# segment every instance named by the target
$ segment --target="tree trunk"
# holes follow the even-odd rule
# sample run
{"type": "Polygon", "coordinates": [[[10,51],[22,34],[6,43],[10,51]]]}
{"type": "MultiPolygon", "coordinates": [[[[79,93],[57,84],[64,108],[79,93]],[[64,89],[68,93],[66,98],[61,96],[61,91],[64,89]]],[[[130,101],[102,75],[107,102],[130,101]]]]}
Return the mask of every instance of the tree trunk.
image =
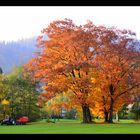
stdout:
{"type": "Polygon", "coordinates": [[[105,106],[106,106],[106,101],[104,96],[102,96],[103,101],[104,105],[104,116],[105,122],[108,122],[108,116],[109,112],[107,110],[105,106]]]}
{"type": "Polygon", "coordinates": [[[113,108],[114,100],[112,96],[114,95],[114,89],[112,83],[109,87],[109,91],[111,95],[110,99],[111,97],[110,104],[109,117],[108,123],[113,123],[113,108]]]}
{"type": "Polygon", "coordinates": [[[105,118],[105,122],[108,122],[108,112],[104,112],[105,118]]]}
{"type": "Polygon", "coordinates": [[[111,99],[110,105],[109,118],[108,123],[113,123],[113,107],[114,101],[112,97],[111,99]]]}
{"type": "Polygon", "coordinates": [[[82,105],[83,117],[83,123],[91,123],[92,121],[92,119],[90,111],[89,106],[85,105],[82,105]]]}

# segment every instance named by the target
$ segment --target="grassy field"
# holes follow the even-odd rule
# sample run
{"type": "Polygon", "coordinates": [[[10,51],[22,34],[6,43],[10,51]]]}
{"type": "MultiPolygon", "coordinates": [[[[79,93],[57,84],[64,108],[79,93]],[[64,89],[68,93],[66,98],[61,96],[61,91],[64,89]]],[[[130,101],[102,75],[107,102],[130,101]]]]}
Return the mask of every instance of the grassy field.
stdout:
{"type": "Polygon", "coordinates": [[[76,120],[60,120],[55,123],[47,123],[44,121],[32,123],[30,123],[26,125],[8,126],[0,126],[0,134],[140,134],[140,123],[136,123],[132,120],[123,120],[118,123],[112,124],[82,124],[80,121],[76,120]]]}

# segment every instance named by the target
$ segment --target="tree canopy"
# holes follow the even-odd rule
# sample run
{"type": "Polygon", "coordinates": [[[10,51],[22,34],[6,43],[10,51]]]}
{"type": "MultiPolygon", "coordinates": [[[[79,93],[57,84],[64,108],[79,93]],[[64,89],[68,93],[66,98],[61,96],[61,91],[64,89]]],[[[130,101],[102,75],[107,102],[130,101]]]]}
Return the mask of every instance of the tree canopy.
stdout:
{"type": "Polygon", "coordinates": [[[107,121],[112,123],[113,112],[120,109],[127,101],[133,93],[134,89],[139,87],[140,82],[138,77],[140,77],[139,73],[140,65],[139,66],[140,58],[140,52],[136,48],[136,37],[135,33],[129,30],[120,30],[114,27],[96,26],[91,21],[87,21],[86,25],[75,25],[72,20],[68,19],[51,22],[48,27],[42,30],[42,35],[38,37],[37,41],[38,41],[37,47],[41,48],[43,51],[35,53],[37,56],[29,61],[25,66],[26,70],[25,76],[28,75],[41,82],[43,86],[43,91],[41,94],[39,99],[40,103],[44,100],[46,102],[62,93],[66,94],[69,98],[70,102],[77,106],[81,106],[83,113],[83,122],[88,123],[92,122],[91,110],[98,106],[99,110],[107,114],[107,121]],[[48,36],[48,39],[45,39],[45,36],[48,36]]]}

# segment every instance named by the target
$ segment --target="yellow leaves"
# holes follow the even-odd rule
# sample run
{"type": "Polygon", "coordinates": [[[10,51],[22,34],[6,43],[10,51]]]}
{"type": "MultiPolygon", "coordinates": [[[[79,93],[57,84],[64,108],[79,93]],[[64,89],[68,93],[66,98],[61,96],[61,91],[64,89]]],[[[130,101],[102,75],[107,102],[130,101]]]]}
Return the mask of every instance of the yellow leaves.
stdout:
{"type": "Polygon", "coordinates": [[[46,89],[46,86],[42,86],[42,89],[46,89]]]}
{"type": "Polygon", "coordinates": [[[91,110],[91,114],[95,116],[102,117],[103,117],[104,113],[103,115],[103,112],[100,111],[101,107],[100,105],[96,104],[97,105],[89,110],[91,110]]]}
{"type": "Polygon", "coordinates": [[[79,74],[78,76],[79,73],[79,70],[74,69],[73,71],[76,78],[79,78],[79,74]]]}
{"type": "Polygon", "coordinates": [[[9,105],[11,103],[7,100],[5,99],[0,103],[3,105],[9,105]]]}
{"type": "Polygon", "coordinates": [[[51,113],[56,114],[60,114],[61,113],[61,109],[62,107],[68,110],[73,106],[70,105],[72,104],[68,102],[68,97],[63,93],[61,94],[59,94],[55,97],[51,99],[45,103],[45,107],[46,111],[50,113],[51,115],[51,113]]]}
{"type": "Polygon", "coordinates": [[[94,83],[96,83],[96,79],[95,78],[91,78],[91,82],[94,83]]]}
{"type": "Polygon", "coordinates": [[[101,92],[101,88],[100,87],[97,87],[96,86],[95,91],[100,92],[101,92]]]}

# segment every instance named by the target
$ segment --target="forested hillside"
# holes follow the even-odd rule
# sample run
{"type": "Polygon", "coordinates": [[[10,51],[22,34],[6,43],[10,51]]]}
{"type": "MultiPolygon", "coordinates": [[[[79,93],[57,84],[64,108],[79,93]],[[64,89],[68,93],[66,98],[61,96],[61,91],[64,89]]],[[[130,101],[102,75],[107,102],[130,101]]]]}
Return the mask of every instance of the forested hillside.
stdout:
{"type": "Polygon", "coordinates": [[[37,45],[36,41],[36,37],[32,37],[34,38],[24,39],[20,40],[16,42],[0,42],[0,67],[2,67],[3,71],[5,74],[9,74],[11,71],[13,66],[17,66],[21,65],[25,63],[31,58],[35,55],[32,53],[40,50],[35,47],[36,43],[37,45]]]}

